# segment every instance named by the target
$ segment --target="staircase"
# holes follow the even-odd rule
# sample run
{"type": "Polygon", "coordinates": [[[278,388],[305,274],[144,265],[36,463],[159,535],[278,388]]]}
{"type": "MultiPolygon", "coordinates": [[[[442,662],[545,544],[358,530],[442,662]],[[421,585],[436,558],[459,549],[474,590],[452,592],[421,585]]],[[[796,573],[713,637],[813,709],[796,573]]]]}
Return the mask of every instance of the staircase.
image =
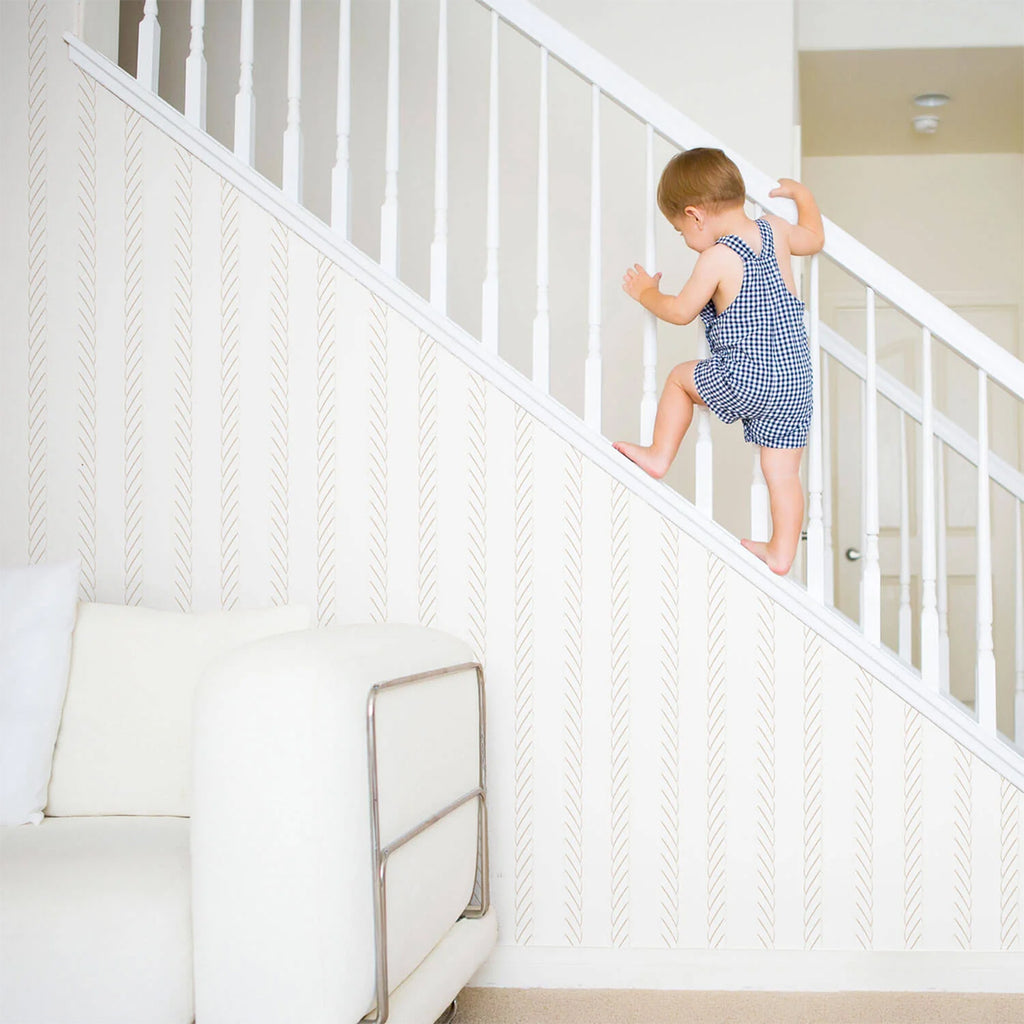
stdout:
{"type": "MultiPolygon", "coordinates": [[[[975,467],[977,479],[975,685],[953,687],[952,708],[977,724],[972,733],[1013,761],[1024,740],[1024,600],[1021,596],[1020,506],[1024,498],[1024,473],[989,450],[989,391],[998,387],[1012,396],[1018,418],[1024,394],[1024,364],[827,219],[824,254],[809,258],[804,288],[817,383],[816,418],[807,452],[808,518],[800,606],[814,615],[834,604],[830,477],[836,429],[827,404],[829,364],[842,367],[864,382],[862,570],[856,646],[860,656],[878,655],[927,699],[950,697],[950,644],[945,577],[945,488],[939,486],[948,450],[975,467]],[[879,547],[879,411],[880,400],[899,412],[902,513],[900,529],[898,638],[894,653],[882,647],[882,578],[879,547]],[[1004,729],[997,729],[997,674],[993,640],[991,496],[993,486],[1013,501],[1016,569],[1013,679],[1004,660],[1004,729]],[[921,395],[901,383],[877,365],[876,304],[883,302],[918,325],[923,363],[921,395]],[[855,279],[864,290],[867,328],[862,351],[821,320],[819,295],[822,258],[855,279]],[[932,369],[941,346],[970,363],[977,378],[977,428],[973,435],[935,409],[932,369]],[[922,469],[919,550],[911,552],[908,519],[908,426],[916,425],[918,455],[922,469]],[[912,660],[912,619],[917,618],[920,653],[912,660]],[[911,590],[921,593],[912,607],[911,590]]],[[[588,85],[591,99],[590,244],[587,267],[588,320],[582,427],[593,444],[602,445],[602,276],[601,123],[609,99],[629,112],[646,138],[645,265],[656,267],[654,187],[663,162],[654,160],[655,138],[677,149],[720,143],[533,6],[521,0],[465,1],[483,9],[490,21],[486,250],[479,333],[474,347],[498,362],[499,354],[499,89],[517,87],[500,81],[499,31],[515,31],[532,44],[539,62],[537,264],[530,379],[536,394],[550,395],[549,65],[560,61],[588,85]]],[[[448,330],[448,174],[450,138],[459,128],[449,126],[449,0],[439,0],[434,164],[434,230],[429,255],[429,304],[448,330]]],[[[398,279],[400,9],[392,0],[388,16],[385,184],[380,216],[379,268],[392,280],[398,279]]],[[[350,4],[339,7],[337,148],[331,175],[330,239],[337,244],[350,236],[352,192],[350,157],[352,71],[350,4]]],[[[287,124],[283,133],[282,198],[302,206],[301,4],[289,6],[287,124]]],[[[244,167],[254,164],[253,6],[241,3],[241,54],[234,122],[234,155],[244,167]]],[[[185,70],[184,114],[196,140],[205,129],[207,60],[204,47],[205,4],[190,7],[191,28],[185,70]]],[[[695,512],[706,521],[714,522],[712,494],[714,455],[708,411],[700,410],[696,422],[695,512]]],[[[655,317],[644,313],[644,387],[639,402],[640,443],[649,443],[657,401],[655,317]]],[[[156,94],[161,44],[156,4],[150,3],[139,27],[136,78],[156,94]]],[[[767,197],[776,182],[730,151],[743,174],[753,215],[766,210],[795,220],[794,203],[767,197]]],[[[768,537],[767,491],[755,461],[750,488],[750,532],[757,540],[768,537]]],[[[632,487],[643,483],[630,467],[624,467],[632,487]]],[[[668,498],[675,509],[695,510],[668,498]]],[[[743,566],[756,579],[756,565],[743,566]]],[[[836,616],[824,616],[836,628],[836,616]]]]}
{"type": "MultiPolygon", "coordinates": [[[[1014,988],[1009,969],[1022,942],[1020,868],[1024,861],[1024,640],[1020,530],[1024,474],[990,450],[989,394],[1024,401],[1024,364],[826,219],[826,247],[801,273],[818,388],[807,462],[808,530],[800,572],[779,580],[716,520],[713,431],[705,411],[696,422],[693,500],[620,457],[603,431],[601,130],[611,101],[631,116],[646,143],[645,266],[658,266],[654,185],[662,163],[655,150],[720,143],[527,2],[498,0],[483,5],[489,28],[487,219],[478,332],[451,318],[449,230],[448,0],[439,0],[433,230],[426,295],[399,277],[399,3],[391,0],[388,23],[385,182],[377,259],[351,243],[349,3],[339,4],[338,131],[328,219],[303,206],[300,4],[290,4],[288,103],[279,186],[254,170],[253,3],[240,2],[241,57],[232,149],[207,134],[203,3],[192,3],[183,115],[160,96],[158,4],[145,4],[134,77],[67,32],[67,53],[78,68],[79,234],[85,283],[96,292],[98,266],[125,277],[125,333],[119,385],[103,384],[103,354],[90,347],[96,312],[78,335],[78,423],[114,423],[124,450],[123,564],[103,569],[104,502],[95,436],[78,434],[77,516],[66,527],[93,556],[92,599],[139,600],[145,591],[133,554],[143,538],[171,537],[145,564],[152,596],[183,606],[311,599],[321,618],[410,618],[462,632],[482,655],[489,682],[496,906],[505,907],[499,949],[480,984],[545,985],[546,972],[595,988],[615,969],[634,987],[711,984],[801,988],[806,968],[752,952],[857,950],[867,959],[855,978],[842,963],[818,964],[824,987],[883,987],[888,951],[945,951],[905,985],[1014,988]],[[580,78],[590,94],[589,253],[579,263],[589,299],[582,416],[551,395],[552,339],[548,73],[556,60],[580,78]],[[528,375],[502,357],[499,225],[499,35],[514,31],[534,48],[539,77],[536,283],[528,375]],[[864,383],[861,605],[854,617],[834,606],[833,465],[842,424],[829,413],[827,376],[841,369],[864,383]],[[970,463],[977,480],[975,680],[951,679],[944,551],[944,451],[970,463]],[[1015,520],[1014,672],[999,676],[993,639],[991,493],[1010,496],[1015,520]],[[878,455],[896,448],[902,480],[897,647],[883,644],[878,455]],[[124,177],[124,267],[103,262],[94,198],[106,179],[91,157],[119,123],[125,147],[106,168],[124,177]],[[923,374],[920,393],[879,367],[875,311],[884,303],[918,325],[923,374]],[[861,283],[867,315],[863,349],[821,319],[820,283],[825,260],[861,283]],[[978,392],[977,428],[971,432],[935,407],[931,371],[940,348],[971,364],[978,392]],[[145,434],[168,478],[134,478],[133,434],[144,411],[168,428],[145,434]],[[910,550],[910,453],[916,449],[921,474],[918,549],[910,550]],[[168,241],[143,278],[132,246],[142,229],[168,241]],[[710,982],[684,953],[695,948],[723,954],[710,982]],[[899,438],[879,436],[880,404],[898,410],[899,438]],[[164,208],[161,221],[139,220],[140,186],[164,208]],[[150,310],[143,339],[130,296],[146,288],[150,310]],[[120,401],[121,420],[103,411],[95,382],[120,401]],[[703,881],[699,907],[683,878],[703,881]],[[141,404],[142,379],[163,381],[141,404]],[[702,846],[688,846],[697,813],[702,846]]],[[[644,386],[636,404],[642,441],[649,442],[656,402],[657,325],[643,321],[644,386]]],[[[743,174],[751,208],[794,218],[791,202],[768,198],[774,182],[725,146],[743,174]]],[[[768,497],[755,464],[749,485],[752,536],[765,537],[768,497]]]]}

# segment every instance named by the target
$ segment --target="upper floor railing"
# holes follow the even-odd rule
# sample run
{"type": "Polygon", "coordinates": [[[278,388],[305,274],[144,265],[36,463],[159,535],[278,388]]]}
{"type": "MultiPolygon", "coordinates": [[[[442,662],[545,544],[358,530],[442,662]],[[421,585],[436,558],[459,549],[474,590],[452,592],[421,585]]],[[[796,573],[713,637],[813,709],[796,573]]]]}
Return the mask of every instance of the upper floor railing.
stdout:
{"type": "MultiPolygon", "coordinates": [[[[804,572],[808,592],[818,602],[836,602],[835,576],[844,556],[834,548],[835,472],[851,430],[832,408],[830,380],[848,374],[862,393],[859,433],[861,541],[859,587],[855,616],[869,644],[880,645],[891,626],[883,614],[883,577],[897,581],[895,652],[920,669],[921,686],[971,702],[983,731],[997,736],[997,692],[1004,692],[1003,732],[1024,744],[1024,599],[1022,595],[1020,431],[1024,363],[826,218],[824,247],[802,274],[815,382],[815,412],[807,458],[808,515],[804,572]],[[971,466],[976,488],[972,577],[975,590],[973,639],[957,619],[957,644],[972,648],[973,679],[951,678],[947,510],[947,452],[971,466]],[[826,260],[853,280],[863,299],[863,348],[822,322],[821,272],[826,260]],[[880,302],[913,325],[920,391],[879,367],[878,313],[880,302]],[[943,413],[935,399],[936,353],[970,365],[977,405],[973,431],[943,413]],[[1014,536],[998,536],[1000,559],[1012,567],[1000,576],[1000,607],[1011,627],[1005,630],[1000,688],[994,642],[993,493],[1002,518],[1010,508],[1014,536]],[[898,488],[898,568],[883,573],[880,489],[898,488]],[[1011,406],[1013,423],[999,426],[1012,440],[1013,458],[1000,458],[990,450],[992,388],[1011,406]],[[886,415],[895,409],[899,428],[883,441],[879,434],[880,401],[886,415]],[[896,473],[880,476],[879,452],[895,453],[896,473]],[[911,489],[918,494],[916,514],[910,512],[911,489]],[[917,478],[911,480],[911,455],[916,452],[917,478]]],[[[794,220],[793,202],[768,196],[777,183],[526,0],[457,0],[459,4],[480,3],[489,16],[487,108],[485,262],[480,283],[479,339],[486,350],[499,354],[500,253],[499,34],[505,25],[533,43],[537,68],[536,265],[530,373],[535,386],[550,393],[551,341],[550,68],[557,61],[580,78],[590,94],[589,239],[586,256],[586,354],[583,367],[583,419],[595,431],[602,432],[602,312],[602,128],[606,100],[612,101],[643,126],[645,209],[645,266],[656,267],[655,141],[680,149],[714,145],[725,150],[741,170],[753,206],[794,220]]],[[[449,308],[449,162],[451,136],[460,126],[449,122],[449,0],[438,0],[433,161],[433,228],[429,251],[429,302],[442,314],[449,308]]],[[[383,201],[380,208],[379,259],[384,270],[399,274],[399,109],[401,4],[388,0],[383,201]]],[[[351,239],[353,201],[351,158],[353,76],[351,2],[338,0],[336,140],[331,175],[330,225],[341,237],[351,239]]],[[[302,3],[288,0],[286,112],[282,141],[281,188],[294,202],[303,202],[302,3]]],[[[252,167],[256,150],[254,75],[254,1],[239,0],[238,88],[234,106],[234,153],[252,167]]],[[[205,2],[192,0],[184,98],[184,115],[201,130],[206,125],[207,57],[204,51],[205,2]]],[[[654,317],[644,313],[639,421],[642,443],[650,443],[656,406],[657,332],[654,317]]],[[[708,411],[699,409],[696,422],[694,501],[700,512],[713,517],[713,444],[708,411]]],[[[157,0],[146,0],[138,38],[137,79],[159,91],[160,41],[157,0]]],[[[751,529],[755,539],[767,538],[767,491],[755,460],[751,483],[751,529]]]]}

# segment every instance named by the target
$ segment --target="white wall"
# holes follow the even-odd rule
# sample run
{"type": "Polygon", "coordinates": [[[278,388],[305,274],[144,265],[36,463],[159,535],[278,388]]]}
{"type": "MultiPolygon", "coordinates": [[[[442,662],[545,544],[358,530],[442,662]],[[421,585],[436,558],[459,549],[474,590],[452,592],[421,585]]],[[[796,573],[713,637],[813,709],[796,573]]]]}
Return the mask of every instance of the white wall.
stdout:
{"type": "Polygon", "coordinates": [[[797,16],[799,48],[805,50],[878,49],[1003,46],[1018,46],[1024,44],[1024,4],[1019,0],[797,0],[797,16]]]}
{"type": "MultiPolygon", "coordinates": [[[[793,0],[698,0],[631,3],[546,0],[539,7],[755,164],[777,176],[791,174],[795,59],[793,0]],[[718,43],[729,39],[727,61],[718,43]]],[[[621,289],[622,273],[644,254],[644,138],[642,125],[606,99],[602,112],[602,319],[604,434],[610,439],[639,440],[639,405],[642,389],[641,310],[621,289]]],[[[576,413],[583,412],[583,366],[587,345],[590,130],[589,85],[551,62],[551,393],[576,413]]],[[[450,0],[450,314],[479,337],[485,245],[489,24],[487,12],[473,0],[450,0]]],[[[501,354],[524,373],[531,374],[532,322],[536,306],[537,48],[507,26],[501,26],[501,188],[501,354]]],[[[401,0],[400,275],[423,296],[429,292],[429,247],[433,229],[433,164],[437,5],[435,0],[401,0]]],[[[384,180],[384,116],[386,89],[387,5],[379,0],[353,0],[353,241],[376,258],[384,180]]],[[[330,169],[334,161],[337,3],[308,0],[303,5],[303,71],[306,204],[329,220],[330,169]]],[[[287,4],[256,1],[257,170],[279,183],[285,104],[287,4]]],[[[211,3],[207,9],[209,132],[231,146],[234,96],[237,87],[238,15],[235,3],[211,3]]],[[[722,519],[735,532],[747,532],[750,453],[738,428],[715,424],[716,487],[722,519]]],[[[166,0],[159,6],[162,29],[161,94],[183,110],[188,11],[186,0],[166,0]]],[[[704,329],[697,322],[685,328],[660,325],[657,394],[674,364],[698,356],[704,329]]],[[[681,288],[695,258],[658,213],[658,242],[665,287],[681,288]]],[[[131,67],[142,3],[123,4],[122,62],[131,67]]],[[[688,439],[667,480],[693,498],[693,445],[688,439]]],[[[659,171],[674,151],[659,139],[655,158],[659,171]]]]}
{"type": "MultiPolygon", "coordinates": [[[[835,222],[1021,359],[1024,355],[1024,159],[1018,154],[949,154],[928,156],[805,157],[804,178],[835,222]]],[[[964,700],[974,700],[976,472],[958,456],[947,456],[948,536],[952,691],[964,700]]],[[[859,566],[841,557],[846,547],[860,547],[860,508],[859,395],[850,376],[837,371],[832,376],[836,490],[851,500],[833,502],[838,605],[856,618],[859,566]],[[845,492],[841,480],[857,482],[845,492]]],[[[1005,732],[1012,733],[1015,647],[1013,501],[1003,489],[991,488],[995,623],[999,724],[1005,732]]],[[[935,396],[937,407],[975,437],[977,433],[977,388],[974,368],[936,343],[935,396]]],[[[883,637],[895,647],[898,600],[898,483],[892,458],[881,482],[882,564],[885,594],[883,637]]],[[[879,357],[883,365],[920,393],[920,329],[894,313],[880,314],[879,357]]],[[[863,288],[828,263],[822,273],[823,317],[863,348],[863,288]]],[[[1018,402],[993,384],[989,389],[991,449],[1014,466],[1024,466],[1024,424],[1018,402]]],[[[911,451],[912,550],[919,552],[917,462],[911,451]]],[[[898,423],[892,409],[881,403],[882,438],[898,437],[898,423]]]]}
{"type": "Polygon", "coordinates": [[[27,90],[27,4],[2,4],[2,126],[13,156],[5,157],[0,392],[0,560],[9,563],[82,553],[84,598],[194,609],[304,601],[322,621],[421,621],[464,637],[482,657],[487,679],[492,895],[499,912],[499,947],[476,984],[681,987],[1021,989],[1023,795],[672,524],[455,356],[151,125],[68,65],[59,37],[71,5],[51,5],[42,162],[27,160],[28,123],[40,125],[27,90]],[[27,251],[39,256],[38,225],[45,227],[29,318],[27,251]]]}

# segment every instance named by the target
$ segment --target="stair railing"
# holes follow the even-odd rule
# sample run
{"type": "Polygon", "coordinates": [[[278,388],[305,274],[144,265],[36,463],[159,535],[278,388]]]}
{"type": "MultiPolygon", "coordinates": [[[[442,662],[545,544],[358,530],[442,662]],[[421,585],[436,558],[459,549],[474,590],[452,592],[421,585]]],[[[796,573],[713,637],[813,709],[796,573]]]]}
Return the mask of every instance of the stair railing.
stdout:
{"type": "MultiPolygon", "coordinates": [[[[1014,718],[1017,743],[1024,743],[1024,607],[1020,517],[1024,491],[1020,471],[989,451],[989,391],[994,382],[1018,402],[1024,401],[1024,363],[825,218],[825,249],[810,259],[805,292],[815,384],[814,417],[808,449],[806,584],[810,595],[823,604],[832,599],[836,553],[832,549],[829,481],[831,424],[824,400],[828,357],[863,380],[863,552],[861,574],[860,625],[868,643],[881,645],[882,580],[879,538],[878,397],[900,408],[901,495],[898,653],[909,662],[911,627],[907,418],[918,424],[921,475],[919,665],[923,687],[949,692],[948,604],[946,599],[944,451],[953,450],[977,468],[975,714],[986,734],[997,735],[990,484],[1008,492],[1014,501],[1014,718]],[[922,375],[920,396],[878,369],[876,302],[879,296],[919,326],[922,375]],[[978,407],[975,437],[937,412],[932,383],[935,344],[945,346],[976,368],[978,407]],[[821,259],[839,266],[865,289],[866,326],[863,355],[821,321],[821,259]]],[[[490,20],[487,169],[486,267],[481,289],[480,343],[493,354],[499,352],[499,29],[510,28],[536,44],[539,76],[536,312],[533,320],[532,381],[549,393],[550,348],[549,65],[554,59],[575,73],[590,89],[591,133],[587,343],[584,373],[583,419],[596,433],[602,430],[601,185],[601,127],[603,100],[612,101],[642,123],[646,141],[646,266],[655,267],[654,137],[680,150],[709,145],[724,149],[740,168],[754,209],[794,219],[792,202],[768,196],[776,183],[526,0],[471,0],[487,9],[490,20]]],[[[444,314],[448,304],[448,0],[438,0],[434,215],[429,302],[444,314]]],[[[397,277],[399,230],[399,0],[389,0],[384,202],[380,214],[380,264],[397,277]]],[[[339,0],[336,161],[332,170],[331,225],[340,236],[350,238],[352,195],[349,143],[351,119],[351,2],[339,0]]],[[[282,190],[302,203],[301,0],[288,0],[287,122],[283,134],[282,190]]],[[[235,106],[234,153],[252,167],[255,153],[254,8],[253,0],[240,0],[239,86],[235,106]]],[[[204,130],[206,105],[205,0],[192,0],[185,77],[185,117],[204,130]]],[[[139,29],[137,77],[148,89],[158,91],[160,40],[157,0],[146,0],[139,29]]],[[[656,336],[654,316],[645,313],[643,329],[643,383],[638,410],[642,441],[650,442],[656,405],[656,336]]],[[[713,450],[708,412],[697,411],[695,502],[698,511],[711,518],[713,450]]],[[[755,460],[751,486],[751,519],[754,538],[766,536],[767,492],[755,460]]]]}

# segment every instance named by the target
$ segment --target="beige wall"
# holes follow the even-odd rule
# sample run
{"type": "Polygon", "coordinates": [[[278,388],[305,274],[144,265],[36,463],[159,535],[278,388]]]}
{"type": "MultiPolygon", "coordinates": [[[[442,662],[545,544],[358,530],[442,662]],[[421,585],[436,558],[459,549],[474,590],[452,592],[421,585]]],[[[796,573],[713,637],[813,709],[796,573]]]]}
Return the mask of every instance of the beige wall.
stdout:
{"type": "MultiPolygon", "coordinates": [[[[829,218],[929,291],[940,297],[984,293],[999,301],[1024,302],[1024,158],[1019,154],[947,154],[926,156],[804,157],[803,174],[829,218]]],[[[1013,338],[995,339],[1012,349],[1013,338]]]]}

